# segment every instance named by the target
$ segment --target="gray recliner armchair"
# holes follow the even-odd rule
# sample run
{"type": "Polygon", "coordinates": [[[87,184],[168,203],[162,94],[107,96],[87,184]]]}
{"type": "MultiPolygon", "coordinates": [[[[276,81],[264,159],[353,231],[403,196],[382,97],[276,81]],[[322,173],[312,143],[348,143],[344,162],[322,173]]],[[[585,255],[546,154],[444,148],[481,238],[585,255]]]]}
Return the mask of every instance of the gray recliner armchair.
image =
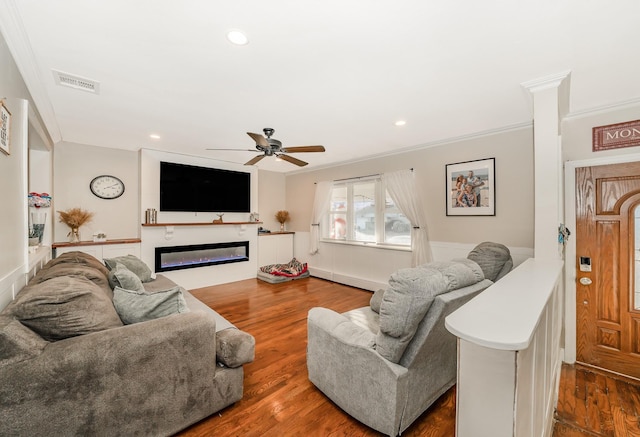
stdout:
{"type": "MultiPolygon", "coordinates": [[[[310,381],[343,410],[359,421],[376,430],[391,436],[397,436],[414,422],[426,409],[456,382],[456,339],[444,326],[445,317],[492,284],[491,280],[485,278],[484,269],[495,280],[506,273],[513,265],[507,248],[501,245],[486,247],[472,251],[483,266],[471,259],[459,259],[447,262],[436,262],[413,268],[400,270],[391,276],[388,289],[375,292],[369,306],[339,314],[327,308],[312,308],[308,315],[308,333],[307,366],[310,381]]],[[[491,246],[496,243],[482,243],[491,246]]]]}

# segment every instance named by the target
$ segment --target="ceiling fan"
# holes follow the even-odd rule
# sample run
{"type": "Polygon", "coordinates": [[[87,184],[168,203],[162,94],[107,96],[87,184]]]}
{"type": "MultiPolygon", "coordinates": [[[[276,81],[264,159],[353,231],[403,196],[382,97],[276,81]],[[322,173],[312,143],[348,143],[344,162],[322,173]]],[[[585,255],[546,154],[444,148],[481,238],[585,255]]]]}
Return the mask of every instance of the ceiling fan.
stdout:
{"type": "MultiPolygon", "coordinates": [[[[289,162],[302,167],[309,163],[287,155],[289,153],[319,152],[324,152],[325,148],[320,145],[307,146],[283,147],[281,141],[271,138],[275,131],[271,128],[263,128],[264,136],[259,134],[248,132],[247,133],[256,143],[255,148],[262,153],[245,163],[245,165],[254,165],[266,156],[275,156],[289,162]]],[[[209,150],[240,151],[255,151],[252,149],[206,149],[209,150]]]]}

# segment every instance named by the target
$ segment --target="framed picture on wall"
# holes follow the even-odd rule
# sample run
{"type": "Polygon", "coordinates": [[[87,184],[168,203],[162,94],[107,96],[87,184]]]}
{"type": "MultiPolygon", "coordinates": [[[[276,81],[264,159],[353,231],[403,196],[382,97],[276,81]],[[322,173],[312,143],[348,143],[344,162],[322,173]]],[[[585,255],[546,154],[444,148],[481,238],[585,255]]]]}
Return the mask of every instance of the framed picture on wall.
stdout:
{"type": "Polygon", "coordinates": [[[10,124],[11,114],[5,105],[4,101],[0,99],[0,150],[9,156],[10,152],[10,124]]]}
{"type": "Polygon", "coordinates": [[[446,181],[446,216],[495,216],[495,157],[486,159],[449,164],[445,165],[446,181]]]}

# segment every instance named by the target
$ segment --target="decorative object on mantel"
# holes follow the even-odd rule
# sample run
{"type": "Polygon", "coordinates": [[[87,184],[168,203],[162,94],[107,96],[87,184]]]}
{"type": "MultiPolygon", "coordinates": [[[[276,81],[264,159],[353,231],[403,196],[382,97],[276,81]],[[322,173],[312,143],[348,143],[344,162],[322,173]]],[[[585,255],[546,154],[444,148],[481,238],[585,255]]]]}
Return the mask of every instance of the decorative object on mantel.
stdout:
{"type": "Polygon", "coordinates": [[[276,220],[280,223],[280,231],[285,231],[285,224],[290,218],[289,212],[286,210],[279,210],[275,215],[276,220]]]}
{"type": "Polygon", "coordinates": [[[153,224],[157,223],[157,210],[154,208],[148,208],[145,212],[145,223],[148,224],[153,224]]]}
{"type": "Polygon", "coordinates": [[[107,241],[107,237],[105,233],[101,232],[98,232],[93,234],[93,242],[105,242],[107,241]]]}
{"type": "Polygon", "coordinates": [[[224,213],[220,214],[216,214],[218,217],[218,219],[214,219],[213,222],[214,223],[223,223],[223,219],[222,218],[224,215],[224,213]]]}
{"type": "Polygon", "coordinates": [[[7,155],[11,154],[10,153],[10,124],[11,114],[8,110],[3,99],[0,99],[0,150],[7,155]]]}
{"type": "Polygon", "coordinates": [[[69,233],[67,235],[69,238],[69,242],[79,242],[80,240],[79,228],[93,218],[94,213],[78,208],[73,208],[66,211],[58,211],[60,222],[65,224],[71,228],[69,233]]]}
{"type": "Polygon", "coordinates": [[[42,242],[46,220],[46,213],[40,210],[40,208],[47,208],[51,206],[51,196],[47,193],[42,193],[30,192],[28,195],[28,206],[31,208],[29,230],[29,235],[32,239],[31,235],[33,231],[34,237],[38,237],[38,244],[41,244],[42,242]]]}

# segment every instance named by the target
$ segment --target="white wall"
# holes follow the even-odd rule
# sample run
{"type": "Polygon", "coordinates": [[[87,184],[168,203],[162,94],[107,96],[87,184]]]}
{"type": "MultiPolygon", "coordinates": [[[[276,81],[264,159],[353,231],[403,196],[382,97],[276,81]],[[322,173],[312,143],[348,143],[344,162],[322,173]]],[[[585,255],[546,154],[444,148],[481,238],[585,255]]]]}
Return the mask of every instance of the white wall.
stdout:
{"type": "Polygon", "coordinates": [[[27,184],[28,104],[32,99],[4,40],[0,35],[0,97],[6,98],[6,106],[12,114],[10,156],[0,152],[0,215],[0,308],[4,307],[19,290],[19,284],[25,279],[28,270],[27,241],[27,184]]]}
{"type": "MultiPolygon", "coordinates": [[[[258,212],[264,228],[274,231],[280,230],[280,225],[274,217],[277,211],[286,209],[286,181],[285,174],[262,170],[258,171],[259,178],[258,197],[259,201],[258,206],[258,212]]],[[[287,223],[287,228],[290,226],[287,223]]]]}
{"type": "MultiPolygon", "coordinates": [[[[64,142],[59,142],[54,149],[54,200],[55,211],[65,210],[78,207],[94,213],[92,221],[80,228],[81,240],[91,240],[93,233],[101,231],[110,239],[139,238],[139,201],[138,156],[137,152],[64,142]],[[101,199],[92,194],[89,187],[90,181],[95,177],[102,174],[114,175],[125,182],[125,192],[120,198],[109,200],[101,199]]],[[[58,215],[55,213],[54,242],[67,242],[69,228],[58,220],[58,215]]]]}
{"type": "Polygon", "coordinates": [[[322,243],[318,255],[309,256],[306,243],[309,227],[316,182],[388,172],[408,168],[414,169],[426,210],[430,242],[441,242],[439,247],[434,247],[434,259],[450,259],[449,254],[456,253],[463,257],[478,243],[485,241],[499,242],[526,254],[523,259],[533,254],[533,141],[531,128],[526,128],[466,139],[434,147],[313,171],[304,171],[286,175],[287,208],[293,217],[289,228],[296,231],[296,258],[309,263],[310,270],[325,278],[349,277],[349,284],[369,289],[387,281],[391,272],[403,267],[409,267],[411,258],[408,252],[326,243],[322,243]],[[446,217],[446,194],[445,165],[484,158],[496,158],[496,216],[472,217],[446,217]],[[462,245],[464,249],[460,250],[454,245],[462,245]]]}

